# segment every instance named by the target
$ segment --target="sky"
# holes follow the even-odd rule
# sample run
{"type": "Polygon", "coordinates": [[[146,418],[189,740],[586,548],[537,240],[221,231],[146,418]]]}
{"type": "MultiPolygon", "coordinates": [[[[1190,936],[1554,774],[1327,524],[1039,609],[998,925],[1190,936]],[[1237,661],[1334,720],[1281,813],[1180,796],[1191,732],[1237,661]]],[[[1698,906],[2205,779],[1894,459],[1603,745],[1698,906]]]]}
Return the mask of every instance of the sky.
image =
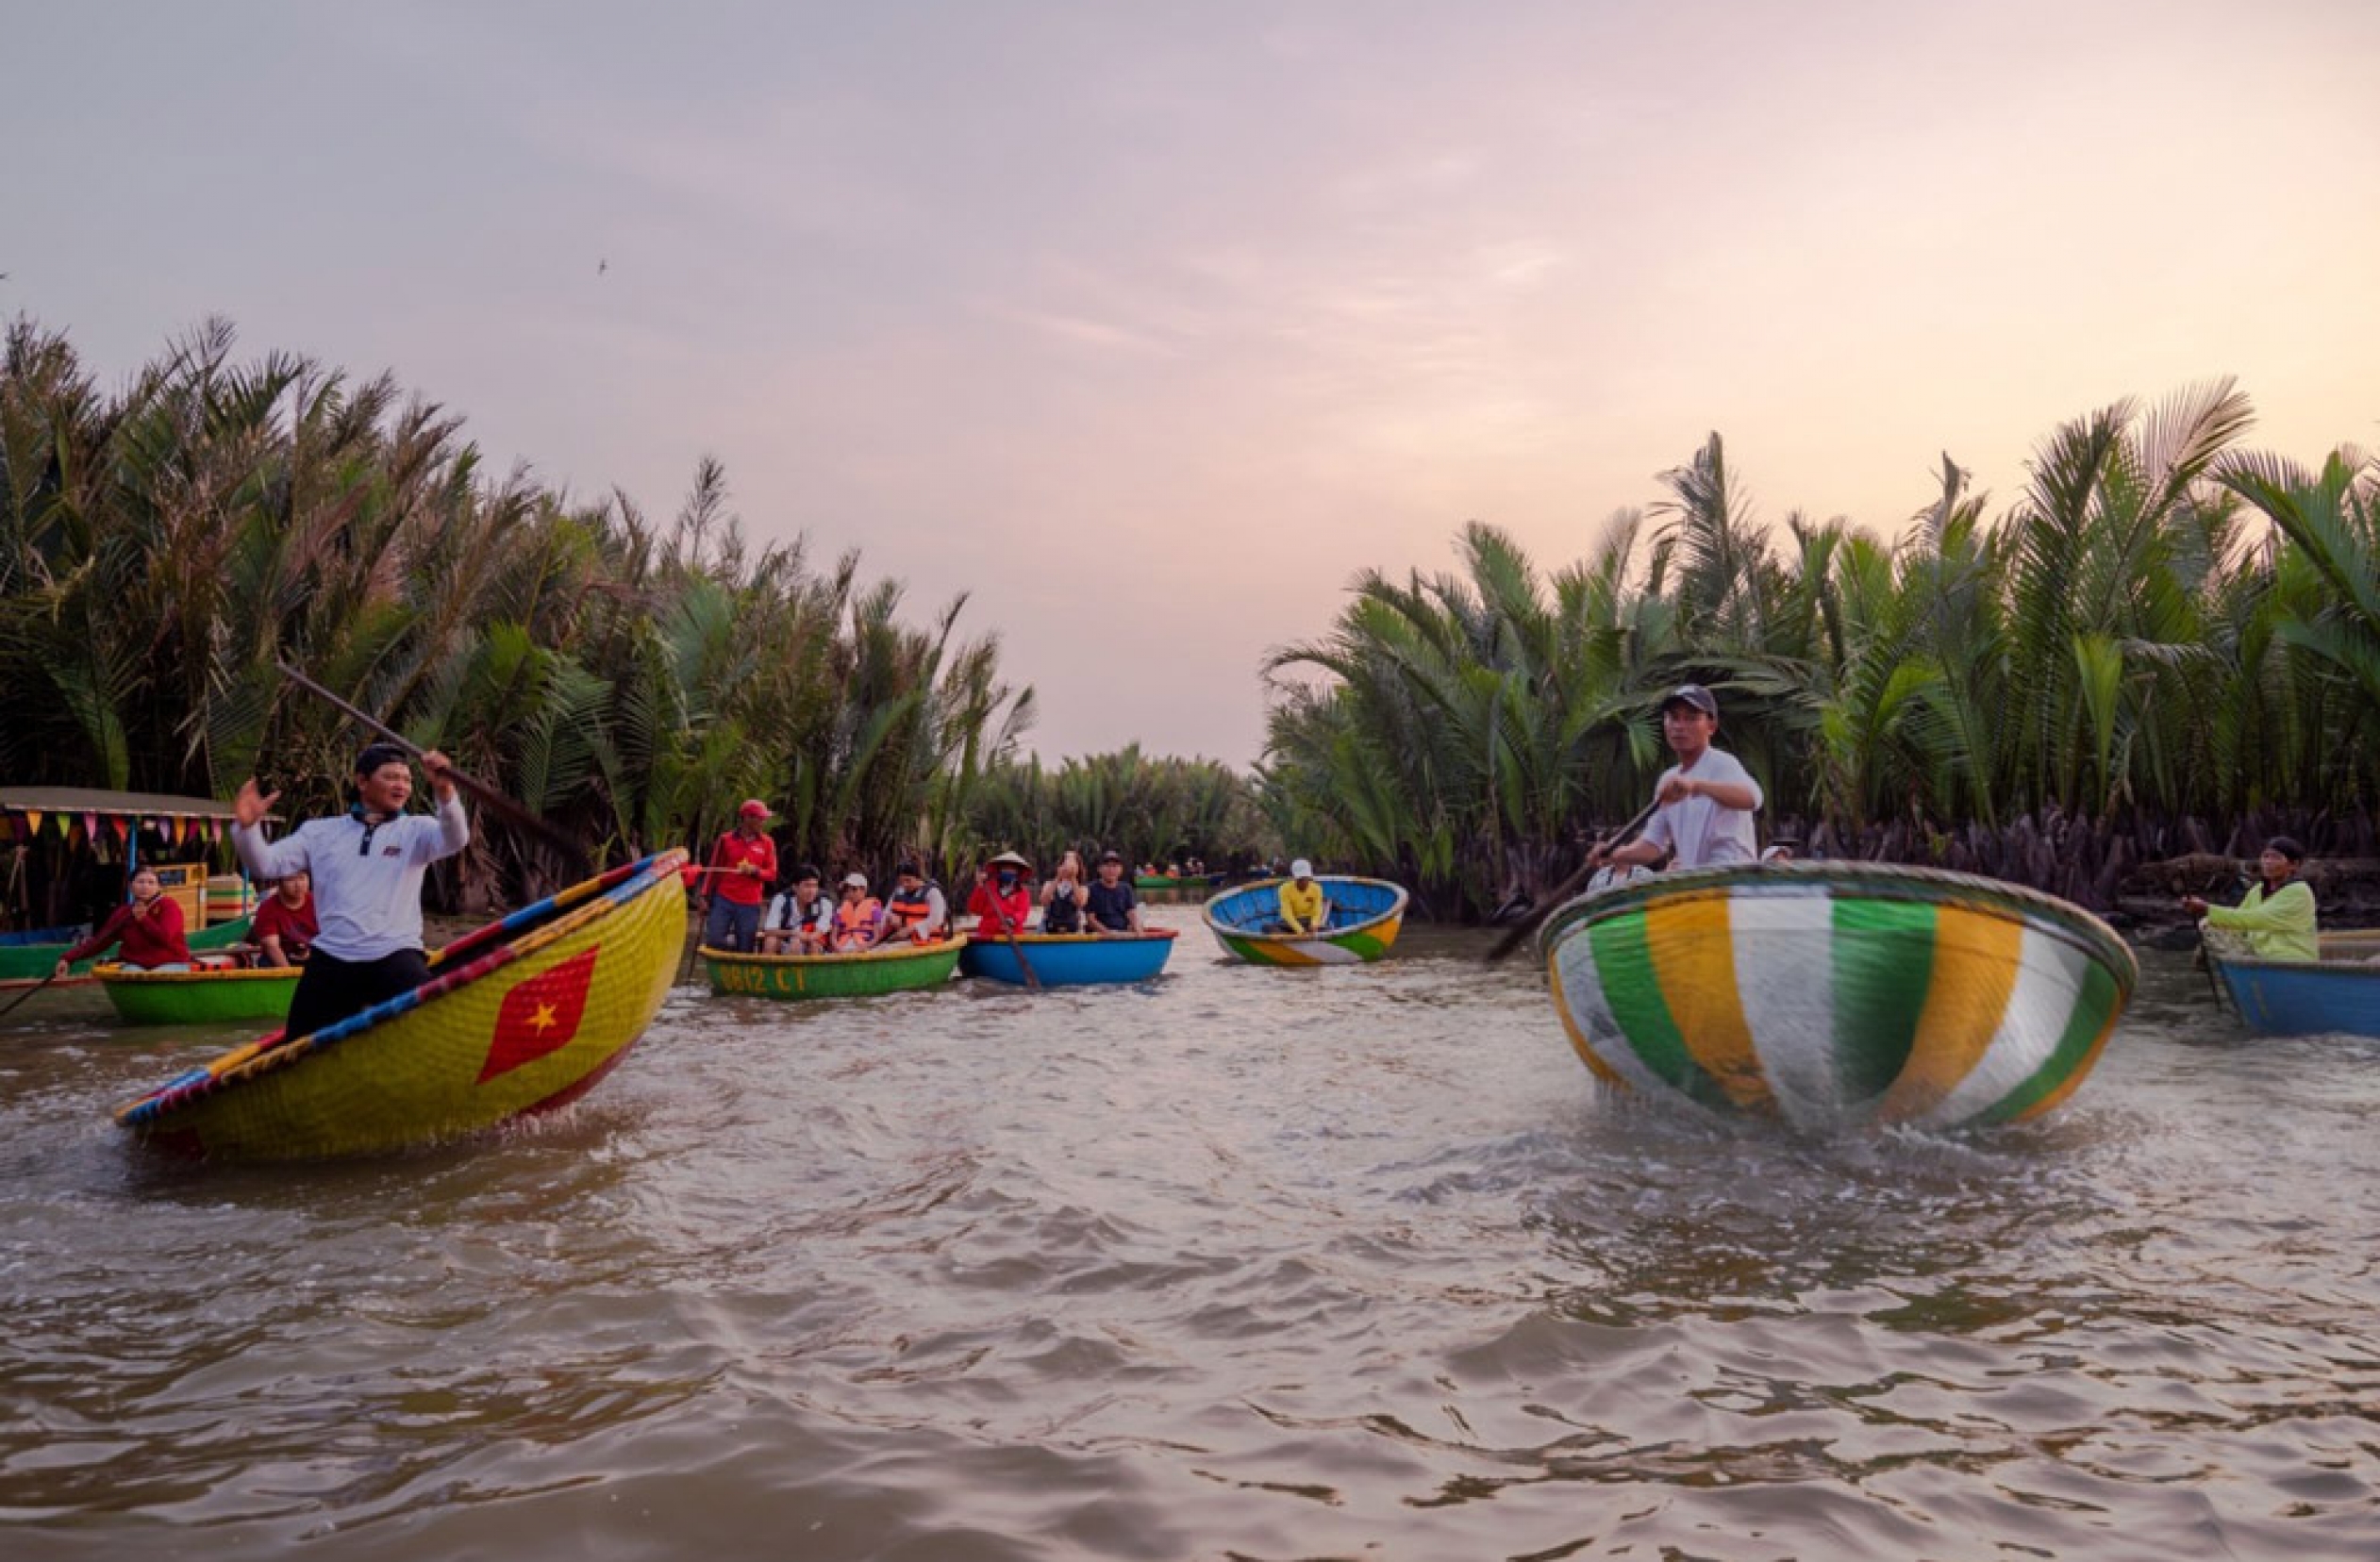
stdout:
{"type": "Polygon", "coordinates": [[[487,457],[591,500],[619,488],[652,514],[674,513],[704,455],[721,458],[745,531],[903,580],[917,622],[964,591],[963,631],[1000,634],[1006,675],[1036,688],[1044,758],[1121,748],[1250,762],[1262,751],[1267,651],[1325,633],[1357,571],[1447,570],[1465,522],[1504,526],[1548,570],[1589,554],[1615,508],[1645,506],[1715,430],[1761,518],[1844,516],[1889,537],[1924,503],[1948,452],[2000,508],[2022,491],[2029,452],[2062,419],[2231,375],[2259,409],[2250,442],[2313,463],[2340,442],[2380,447],[2380,7],[2361,0],[1697,3],[999,3],[310,6],[0,0],[11,79],[0,104],[0,310],[63,330],[108,384],[210,316],[234,321],[246,350],[295,350],[364,377],[383,371],[463,417],[487,457]]]}

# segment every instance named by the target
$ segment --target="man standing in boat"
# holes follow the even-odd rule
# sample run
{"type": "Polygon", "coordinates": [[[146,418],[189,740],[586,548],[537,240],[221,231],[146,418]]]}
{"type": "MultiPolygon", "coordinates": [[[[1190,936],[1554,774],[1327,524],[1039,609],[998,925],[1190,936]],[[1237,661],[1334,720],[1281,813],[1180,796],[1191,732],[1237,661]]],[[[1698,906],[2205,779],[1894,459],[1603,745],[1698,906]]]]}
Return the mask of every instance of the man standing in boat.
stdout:
{"type": "Polygon", "coordinates": [[[284,840],[268,841],[260,825],[280,793],[263,794],[253,779],[244,782],[234,804],[233,847],[254,877],[277,881],[301,871],[311,876],[319,931],[291,1003],[286,1033],[292,1037],[310,1034],[420,986],[430,974],[422,934],[421,886],[429,865],[460,853],[471,839],[470,823],[442,754],[434,750],[421,756],[438,805],[431,815],[406,815],[414,782],[406,751],[389,742],[366,746],[356,762],[354,805],[341,816],[309,820],[284,840]]]}
{"type": "Polygon", "coordinates": [[[1589,865],[1655,865],[1673,853],[1674,869],[1754,864],[1758,858],[1755,816],[1765,801],[1758,784],[1733,756],[1712,745],[1720,722],[1716,699],[1704,686],[1689,683],[1674,689],[1660,706],[1665,739],[1678,761],[1661,775],[1656,789],[1658,806],[1638,840],[1608,849],[1599,843],[1589,855],[1589,865]]]}

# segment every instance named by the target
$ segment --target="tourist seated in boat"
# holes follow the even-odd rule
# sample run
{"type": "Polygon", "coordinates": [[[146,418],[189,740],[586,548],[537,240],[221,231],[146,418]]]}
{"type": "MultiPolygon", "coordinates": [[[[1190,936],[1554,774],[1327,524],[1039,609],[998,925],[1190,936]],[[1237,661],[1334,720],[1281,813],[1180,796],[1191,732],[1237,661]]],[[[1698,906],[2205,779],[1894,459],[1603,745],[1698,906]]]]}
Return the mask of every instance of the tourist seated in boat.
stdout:
{"type": "Polygon", "coordinates": [[[407,749],[381,741],[366,747],[356,761],[352,807],[339,816],[309,820],[281,841],[267,840],[261,824],[279,793],[263,793],[253,779],[243,782],[234,805],[233,846],[253,877],[276,881],[302,870],[310,872],[320,929],[291,1001],[286,1031],[291,1038],[308,1035],[421,986],[430,974],[423,939],[421,887],[429,865],[462,852],[471,842],[470,823],[444,756],[434,750],[420,756],[437,803],[434,814],[406,814],[414,785],[407,749]]]}
{"type": "Polygon", "coordinates": [[[2305,849],[2291,837],[2276,836],[2269,841],[2258,858],[2259,882],[2252,887],[2238,908],[2216,907],[2199,896],[2184,897],[2182,906],[2189,915],[2203,919],[2203,927],[2215,930],[2220,940],[2256,958],[2278,961],[2314,962],[2320,959],[2317,904],[2310,885],[2301,876],[2305,849]]]}
{"type": "Polygon", "coordinates": [[[763,955],[815,955],[829,953],[833,946],[836,903],[823,893],[821,872],[814,865],[801,864],[794,868],[790,887],[773,898],[760,933],[760,951],[763,955]]]}
{"type": "Polygon", "coordinates": [[[833,922],[833,949],[838,954],[861,953],[875,946],[883,929],[884,910],[882,903],[869,892],[869,883],[864,875],[854,871],[842,880],[833,922]]]}
{"type": "Polygon", "coordinates": [[[1310,861],[1300,857],[1290,864],[1289,878],[1279,887],[1279,923],[1273,930],[1300,936],[1309,936],[1321,932],[1328,922],[1329,910],[1321,884],[1314,878],[1310,861]]]}
{"type": "Polygon", "coordinates": [[[1762,789],[1737,759],[1712,743],[1720,724],[1717,699],[1700,684],[1684,684],[1664,698],[1660,710],[1665,739],[1678,760],[1656,782],[1656,799],[1658,806],[1639,839],[1612,849],[1600,842],[1589,853],[1589,862],[1655,866],[1671,856],[1670,866],[1679,870],[1755,863],[1758,856],[1755,817],[1764,802],[1762,789]]]}
{"type": "Polygon", "coordinates": [[[1134,889],[1124,876],[1124,861],[1119,853],[1109,849],[1101,855],[1094,881],[1087,888],[1084,909],[1087,931],[1105,935],[1144,932],[1134,889]]]}
{"type": "Polygon", "coordinates": [[[260,950],[260,964],[273,968],[287,968],[304,964],[319,933],[319,921],[311,891],[311,875],[303,870],[283,876],[255,913],[249,938],[260,950]]]}
{"type": "Polygon", "coordinates": [[[1041,933],[1075,935],[1082,931],[1082,914],[1088,896],[1082,861],[1076,852],[1069,848],[1063,855],[1051,878],[1043,883],[1039,897],[1041,909],[1041,933]]]}
{"type": "Polygon", "coordinates": [[[966,909],[976,917],[973,937],[981,939],[1002,939],[1025,931],[1032,907],[1032,899],[1028,885],[1032,865],[1013,851],[1005,851],[981,866],[966,909]]]}
{"type": "Polygon", "coordinates": [[[768,887],[774,883],[779,870],[775,846],[764,828],[771,812],[764,801],[751,798],[740,806],[737,827],[718,838],[709,857],[701,900],[707,910],[704,941],[707,947],[749,953],[755,949],[768,887]]]}
{"type": "Polygon", "coordinates": [[[163,894],[161,881],[155,869],[143,866],[135,871],[130,882],[131,900],[116,908],[91,936],[70,948],[55,966],[54,977],[65,977],[74,964],[92,957],[116,945],[119,964],[152,971],[188,971],[194,963],[186,939],[185,919],[178,903],[163,894]]]}
{"type": "Polygon", "coordinates": [[[949,909],[943,889],[925,876],[919,862],[905,859],[897,865],[895,889],[885,906],[885,930],[880,942],[888,946],[897,943],[918,945],[942,939],[949,933],[949,909]]]}

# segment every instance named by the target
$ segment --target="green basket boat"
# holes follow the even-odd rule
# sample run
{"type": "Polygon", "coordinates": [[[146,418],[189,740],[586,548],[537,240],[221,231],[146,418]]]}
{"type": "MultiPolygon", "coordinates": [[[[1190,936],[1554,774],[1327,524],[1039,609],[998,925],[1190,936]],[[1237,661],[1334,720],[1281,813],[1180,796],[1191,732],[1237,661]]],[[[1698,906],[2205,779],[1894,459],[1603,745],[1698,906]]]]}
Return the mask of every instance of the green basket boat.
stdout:
{"type": "Polygon", "coordinates": [[[131,1024],[191,1024],[215,1022],[285,1019],[301,972],[296,968],[197,970],[185,972],[154,972],[115,964],[98,966],[93,973],[123,1019],[131,1024]]]}
{"type": "MultiPolygon", "coordinates": [[[[43,930],[69,938],[0,943],[0,990],[32,985],[49,977],[58,961],[88,929],[84,928],[43,930]]],[[[186,941],[193,953],[202,955],[245,942],[254,919],[246,916],[189,932],[186,941]]],[[[98,961],[95,957],[75,964],[62,986],[90,979],[98,961]]]]}
{"type": "Polygon", "coordinates": [[[935,988],[952,979],[966,940],[947,939],[937,941],[853,954],[808,955],[762,955],[703,947],[700,953],[707,963],[712,992],[722,996],[754,996],[791,1001],[865,996],[935,988]]]}
{"type": "Polygon", "coordinates": [[[1554,1000],[1576,1053],[1602,1080],[1639,1093],[1681,1097],[1705,1107],[1776,1117],[1822,1132],[1899,1122],[1928,1128],[2028,1120],[2070,1097],[2094,1065],[2138,980],[2131,950],[2100,920],[2055,898],[1961,873],[1869,864],[1817,862],[1682,872],[1592,893],[1558,911],[1541,937],[1554,1000]]]}

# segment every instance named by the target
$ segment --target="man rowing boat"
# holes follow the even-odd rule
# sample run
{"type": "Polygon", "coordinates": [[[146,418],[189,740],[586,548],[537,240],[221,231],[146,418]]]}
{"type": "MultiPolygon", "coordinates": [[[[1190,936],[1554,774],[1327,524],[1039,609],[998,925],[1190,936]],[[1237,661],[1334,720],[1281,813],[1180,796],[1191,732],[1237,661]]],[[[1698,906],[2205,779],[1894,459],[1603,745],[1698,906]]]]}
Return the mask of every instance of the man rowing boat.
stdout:
{"type": "Polygon", "coordinates": [[[1673,852],[1676,869],[1754,863],[1759,857],[1754,818],[1765,800],[1758,785],[1736,758],[1711,743],[1720,723],[1716,699],[1704,686],[1689,683],[1674,689],[1660,705],[1664,737],[1679,762],[1662,774],[1656,786],[1657,808],[1638,840],[1608,850],[1600,843],[1588,854],[1589,865],[1656,865],[1673,852]]]}
{"type": "Polygon", "coordinates": [[[406,751],[393,743],[376,742],[363,749],[355,765],[355,803],[341,816],[310,820],[277,843],[265,839],[260,823],[280,794],[263,793],[253,779],[244,782],[234,803],[233,847],[257,878],[276,880],[301,871],[310,873],[320,928],[291,1004],[285,1033],[292,1038],[312,1033],[418,987],[430,976],[423,938],[421,886],[428,865],[462,852],[471,839],[470,825],[444,756],[435,750],[421,756],[438,805],[432,815],[406,815],[414,782],[406,751]]]}

